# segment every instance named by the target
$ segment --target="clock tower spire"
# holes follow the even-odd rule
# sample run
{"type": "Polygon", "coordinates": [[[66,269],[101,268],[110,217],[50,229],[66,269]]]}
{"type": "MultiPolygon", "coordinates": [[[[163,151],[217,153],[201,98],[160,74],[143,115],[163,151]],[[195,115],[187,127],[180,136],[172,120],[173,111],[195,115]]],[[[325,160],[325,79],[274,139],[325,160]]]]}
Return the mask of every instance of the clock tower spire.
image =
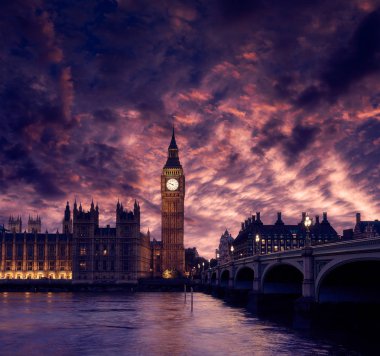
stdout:
{"type": "Polygon", "coordinates": [[[181,164],[180,164],[178,152],[178,147],[176,142],[175,135],[174,126],[173,126],[171,142],[168,148],[168,156],[167,161],[164,167],[165,168],[182,168],[181,164]]]}
{"type": "Polygon", "coordinates": [[[179,159],[178,148],[175,137],[174,126],[173,127],[172,136],[170,144],[168,148],[168,155],[166,163],[163,168],[161,179],[161,188],[162,204],[161,208],[162,218],[162,269],[164,277],[174,277],[183,274],[185,270],[184,237],[184,209],[185,187],[185,176],[179,159]]]}

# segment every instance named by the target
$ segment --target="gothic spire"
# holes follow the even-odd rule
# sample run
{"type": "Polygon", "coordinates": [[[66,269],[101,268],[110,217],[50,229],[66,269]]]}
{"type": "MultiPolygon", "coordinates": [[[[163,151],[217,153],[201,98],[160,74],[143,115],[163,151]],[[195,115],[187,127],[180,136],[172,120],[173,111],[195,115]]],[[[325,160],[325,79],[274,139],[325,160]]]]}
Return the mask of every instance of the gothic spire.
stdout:
{"type": "Polygon", "coordinates": [[[174,127],[174,125],[173,124],[172,132],[172,136],[170,144],[168,148],[168,158],[164,168],[180,168],[182,167],[179,160],[178,151],[178,147],[176,143],[174,127]]]}
{"type": "Polygon", "coordinates": [[[175,133],[174,126],[173,124],[172,131],[172,136],[171,141],[169,146],[169,150],[173,149],[178,150],[177,143],[176,145],[175,133]]]}

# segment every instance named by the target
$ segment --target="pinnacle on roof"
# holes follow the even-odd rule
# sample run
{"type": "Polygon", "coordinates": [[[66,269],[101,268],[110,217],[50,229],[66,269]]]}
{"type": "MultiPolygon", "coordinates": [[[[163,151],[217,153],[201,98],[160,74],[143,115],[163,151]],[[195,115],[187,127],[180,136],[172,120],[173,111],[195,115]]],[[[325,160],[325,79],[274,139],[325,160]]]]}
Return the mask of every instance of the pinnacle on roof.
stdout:
{"type": "Polygon", "coordinates": [[[173,124],[172,132],[172,136],[171,141],[169,146],[169,150],[172,149],[177,149],[178,151],[178,147],[176,143],[175,136],[174,126],[173,124]]]}
{"type": "Polygon", "coordinates": [[[174,128],[173,124],[172,136],[170,144],[168,148],[168,156],[167,161],[164,167],[165,168],[180,168],[182,167],[179,160],[178,151],[178,147],[176,143],[174,128]]]}

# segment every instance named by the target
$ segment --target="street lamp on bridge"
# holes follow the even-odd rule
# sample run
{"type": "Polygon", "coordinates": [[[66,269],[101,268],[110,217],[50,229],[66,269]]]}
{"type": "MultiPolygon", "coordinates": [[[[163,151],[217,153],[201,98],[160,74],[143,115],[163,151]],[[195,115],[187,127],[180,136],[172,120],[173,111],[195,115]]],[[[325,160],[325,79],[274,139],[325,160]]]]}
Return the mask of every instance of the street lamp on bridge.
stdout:
{"type": "Polygon", "coordinates": [[[312,223],[312,221],[308,215],[306,215],[304,223],[306,230],[306,239],[305,244],[308,248],[311,244],[310,235],[310,227],[312,223]]]}
{"type": "Polygon", "coordinates": [[[261,242],[259,234],[256,234],[255,239],[255,252],[256,254],[260,254],[261,252],[261,247],[260,242],[261,242]]]}

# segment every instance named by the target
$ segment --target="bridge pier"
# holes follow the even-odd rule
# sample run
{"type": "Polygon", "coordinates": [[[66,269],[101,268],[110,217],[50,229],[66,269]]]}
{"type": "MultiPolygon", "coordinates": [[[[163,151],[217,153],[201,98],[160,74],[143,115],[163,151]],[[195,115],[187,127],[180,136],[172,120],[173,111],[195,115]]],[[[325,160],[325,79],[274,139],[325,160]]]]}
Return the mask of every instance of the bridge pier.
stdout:
{"type": "Polygon", "coordinates": [[[305,247],[303,253],[302,252],[303,259],[303,263],[304,277],[302,287],[302,295],[304,298],[315,299],[315,294],[314,271],[314,267],[313,248],[311,247],[305,247]]]}
{"type": "Polygon", "coordinates": [[[306,329],[310,328],[314,313],[317,305],[315,297],[314,260],[313,251],[312,247],[309,246],[304,248],[302,252],[304,277],[302,285],[302,297],[297,299],[294,304],[294,318],[293,323],[294,327],[302,329],[306,329]]]}

